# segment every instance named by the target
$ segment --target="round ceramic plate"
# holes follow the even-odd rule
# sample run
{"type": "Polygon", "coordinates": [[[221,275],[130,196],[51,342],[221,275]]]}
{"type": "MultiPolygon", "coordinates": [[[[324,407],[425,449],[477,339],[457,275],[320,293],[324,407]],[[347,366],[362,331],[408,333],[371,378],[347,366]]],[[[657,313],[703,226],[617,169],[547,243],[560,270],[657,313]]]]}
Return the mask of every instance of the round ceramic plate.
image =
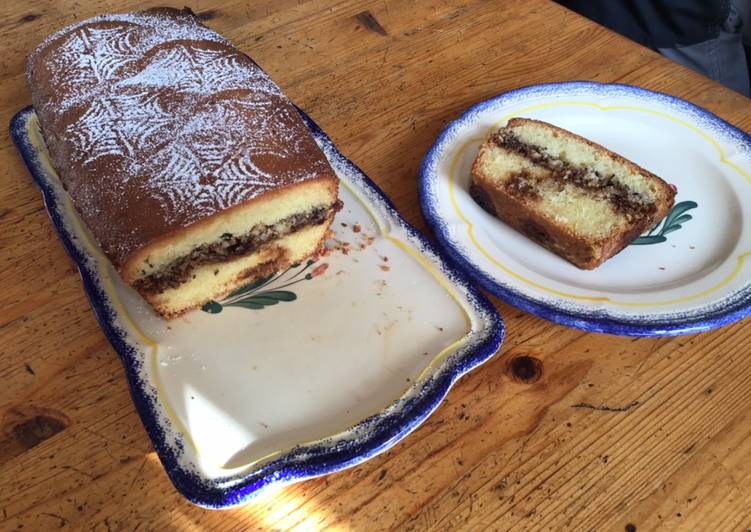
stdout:
{"type": "Polygon", "coordinates": [[[422,211],[442,246],[482,287],[513,305],[551,321],[591,331],[638,336],[673,335],[696,332],[722,326],[747,316],[751,311],[751,137],[707,111],[676,97],[627,85],[586,82],[565,82],[520,88],[475,105],[444,129],[423,162],[420,185],[422,211]],[[594,271],[582,271],[519,234],[480,208],[468,194],[471,166],[480,145],[489,134],[516,116],[543,120],[582,135],[626,157],[663,178],[678,189],[674,208],[662,223],[594,271]]]}
{"type": "Polygon", "coordinates": [[[158,317],[136,292],[124,284],[82,225],[48,159],[34,111],[30,107],[14,117],[11,134],[41,191],[53,224],[78,267],[93,308],[104,331],[123,361],[133,399],[164,467],[177,488],[194,503],[209,507],[240,505],[262,489],[337,471],[365,460],[393,446],[428,417],[459,377],[497,352],[503,337],[503,324],[494,307],[438,255],[429,243],[403,220],[385,196],[356,166],[341,155],[327,136],[303,115],[340,180],[340,198],[344,204],[334,223],[330,254],[241,288],[229,296],[169,322],[158,317]]]}

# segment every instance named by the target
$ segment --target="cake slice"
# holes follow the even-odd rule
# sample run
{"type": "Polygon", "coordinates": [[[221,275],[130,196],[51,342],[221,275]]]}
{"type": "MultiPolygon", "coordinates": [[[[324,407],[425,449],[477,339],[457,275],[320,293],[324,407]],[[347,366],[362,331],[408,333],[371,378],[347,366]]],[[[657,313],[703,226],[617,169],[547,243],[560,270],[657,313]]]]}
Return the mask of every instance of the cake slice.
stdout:
{"type": "Polygon", "coordinates": [[[318,254],[339,205],[337,177],[298,112],[279,88],[251,59],[218,34],[203,26],[190,10],[159,8],[136,13],[101,16],[74,24],[50,36],[29,56],[28,76],[33,102],[52,162],[79,215],[125,282],[135,288],[162,315],[170,319],[226,294],[244,284],[318,254]]]}
{"type": "Polygon", "coordinates": [[[490,135],[480,149],[472,168],[470,194],[483,208],[526,236],[582,269],[593,269],[620,251],[666,216],[673,206],[675,191],[657,176],[601,146],[568,131],[544,122],[525,118],[512,118],[506,125],[490,135]]]}

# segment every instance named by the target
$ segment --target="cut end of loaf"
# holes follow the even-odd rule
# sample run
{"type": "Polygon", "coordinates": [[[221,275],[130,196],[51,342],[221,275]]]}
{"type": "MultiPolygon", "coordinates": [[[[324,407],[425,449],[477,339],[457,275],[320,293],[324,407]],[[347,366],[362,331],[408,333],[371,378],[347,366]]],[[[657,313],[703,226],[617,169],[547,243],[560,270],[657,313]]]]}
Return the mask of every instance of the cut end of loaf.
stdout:
{"type": "Polygon", "coordinates": [[[219,300],[241,287],[262,278],[319,255],[323,249],[323,244],[333,219],[333,213],[324,223],[309,226],[279,238],[251,253],[227,261],[201,264],[192,269],[190,278],[174,287],[169,287],[158,292],[151,291],[141,288],[139,292],[163,318],[171,319],[198,308],[212,300],[219,300]]]}
{"type": "Polygon", "coordinates": [[[169,319],[199,307],[208,301],[220,299],[234,290],[259,278],[270,275],[317,254],[322,247],[326,233],[341,205],[337,192],[337,181],[332,177],[278,190],[190,226],[184,230],[156,241],[129,257],[121,272],[125,281],[135,288],[162,316],[169,319]]]}
{"type": "Polygon", "coordinates": [[[632,162],[586,139],[545,122],[515,117],[507,125],[491,135],[481,148],[473,166],[471,194],[479,204],[489,212],[548,249],[583,269],[591,269],[600,265],[658,222],[669,212],[674,200],[674,192],[663,180],[632,162]]]}

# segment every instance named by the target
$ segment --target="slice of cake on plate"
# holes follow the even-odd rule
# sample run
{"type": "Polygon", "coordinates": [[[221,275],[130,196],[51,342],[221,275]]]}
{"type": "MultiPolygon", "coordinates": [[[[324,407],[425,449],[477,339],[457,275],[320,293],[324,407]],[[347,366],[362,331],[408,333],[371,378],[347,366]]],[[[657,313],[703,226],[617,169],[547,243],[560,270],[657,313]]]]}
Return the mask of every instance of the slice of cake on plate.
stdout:
{"type": "Polygon", "coordinates": [[[671,187],[657,176],[601,146],[568,131],[544,122],[523,118],[514,118],[489,137],[480,149],[472,168],[470,194],[483,208],[523,234],[582,269],[593,269],[620,251],[667,215],[673,205],[675,193],[671,187]]]}

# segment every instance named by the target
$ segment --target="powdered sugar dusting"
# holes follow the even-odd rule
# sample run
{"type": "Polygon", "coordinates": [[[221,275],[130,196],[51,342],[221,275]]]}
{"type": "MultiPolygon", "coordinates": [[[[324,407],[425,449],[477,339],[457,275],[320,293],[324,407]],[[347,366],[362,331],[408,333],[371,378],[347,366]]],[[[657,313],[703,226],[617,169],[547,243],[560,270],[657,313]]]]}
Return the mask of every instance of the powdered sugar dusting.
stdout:
{"type": "Polygon", "coordinates": [[[132,14],[105,15],[84,21],[64,29],[46,39],[32,54],[30,62],[42,51],[54,44],[57,48],[56,54],[48,59],[49,69],[54,84],[62,88],[62,99],[55,104],[59,113],[73,106],[87,101],[108,90],[107,82],[120,80],[128,66],[135,66],[151,50],[158,46],[177,41],[207,41],[229,45],[223,37],[184,16],[178,19],[157,14],[134,13],[132,14]]]}
{"type": "MultiPolygon", "coordinates": [[[[273,188],[309,179],[325,173],[328,166],[294,109],[278,87],[248,57],[238,52],[225,39],[201,25],[192,15],[174,11],[104,16],[81,22],[49,37],[29,58],[32,87],[47,84],[49,97],[34,103],[44,111],[40,115],[44,128],[56,132],[71,168],[60,172],[65,182],[66,170],[79,174],[69,177],[77,186],[79,208],[99,212],[96,189],[106,182],[124,196],[148,199],[151,210],[158,205],[162,230],[186,225],[253,198],[273,188]]],[[[115,231],[121,240],[115,254],[123,255],[150,236],[130,226],[115,231]]]]}
{"type": "MultiPolygon", "coordinates": [[[[166,200],[176,210],[181,204],[191,203],[199,207],[198,211],[209,208],[216,202],[223,205],[233,205],[264,192],[275,179],[274,174],[255,162],[261,157],[280,158],[292,157],[302,148],[294,134],[281,139],[269,136],[268,131],[272,129],[286,130],[276,127],[292,119],[287,108],[273,108],[257,114],[249,123],[246,119],[248,107],[255,109],[263,108],[262,103],[254,106],[253,102],[220,100],[212,103],[194,114],[175,135],[176,139],[159,152],[152,162],[149,180],[152,186],[164,191],[166,200]],[[217,123],[225,125],[218,129],[213,128],[217,123]],[[203,176],[200,180],[193,176],[203,176]]],[[[315,171],[298,174],[301,179],[316,177],[315,171]]]]}

